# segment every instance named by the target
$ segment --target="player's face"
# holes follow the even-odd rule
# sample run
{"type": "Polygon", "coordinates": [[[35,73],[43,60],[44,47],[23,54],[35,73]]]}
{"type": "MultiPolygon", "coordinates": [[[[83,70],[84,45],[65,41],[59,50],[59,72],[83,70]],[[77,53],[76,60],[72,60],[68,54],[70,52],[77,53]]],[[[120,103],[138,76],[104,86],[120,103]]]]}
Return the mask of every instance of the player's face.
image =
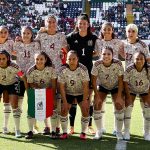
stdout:
{"type": "Polygon", "coordinates": [[[128,39],[132,41],[135,41],[137,37],[137,35],[138,33],[134,30],[130,28],[129,28],[126,33],[128,39]]]}
{"type": "Polygon", "coordinates": [[[107,49],[103,49],[102,52],[102,57],[101,57],[103,61],[104,65],[108,66],[112,64],[111,63],[113,58],[112,52],[111,51],[107,49]]]}
{"type": "Polygon", "coordinates": [[[67,55],[67,63],[69,66],[71,70],[75,70],[77,68],[78,62],[78,57],[75,55],[77,54],[69,53],[67,55]]]}
{"type": "Polygon", "coordinates": [[[35,62],[37,69],[42,70],[44,69],[46,61],[45,57],[42,55],[35,55],[35,62]]]}
{"type": "Polygon", "coordinates": [[[49,18],[48,18],[46,22],[46,27],[47,25],[48,30],[55,30],[56,32],[57,28],[57,23],[55,19],[51,17],[49,18]]]}
{"type": "Polygon", "coordinates": [[[107,37],[111,37],[112,39],[112,36],[113,30],[111,26],[107,25],[105,26],[103,26],[101,31],[102,31],[103,36],[107,38],[107,37]]]}
{"type": "Polygon", "coordinates": [[[23,42],[30,43],[31,41],[32,35],[32,31],[31,30],[26,28],[27,29],[23,29],[21,34],[22,36],[22,38],[23,42]]]}
{"type": "Polygon", "coordinates": [[[0,28],[0,40],[3,40],[4,41],[8,39],[8,34],[9,36],[8,30],[5,28],[0,28]]]}
{"type": "Polygon", "coordinates": [[[7,67],[7,63],[8,59],[5,54],[0,54],[0,67],[3,68],[7,67]]]}
{"type": "Polygon", "coordinates": [[[145,59],[143,55],[138,53],[137,52],[134,56],[134,64],[138,67],[144,68],[143,67],[145,63],[145,59]]]}
{"type": "Polygon", "coordinates": [[[77,23],[77,25],[80,33],[81,32],[87,32],[87,30],[89,26],[89,24],[87,20],[81,20],[79,19],[77,23]]]}

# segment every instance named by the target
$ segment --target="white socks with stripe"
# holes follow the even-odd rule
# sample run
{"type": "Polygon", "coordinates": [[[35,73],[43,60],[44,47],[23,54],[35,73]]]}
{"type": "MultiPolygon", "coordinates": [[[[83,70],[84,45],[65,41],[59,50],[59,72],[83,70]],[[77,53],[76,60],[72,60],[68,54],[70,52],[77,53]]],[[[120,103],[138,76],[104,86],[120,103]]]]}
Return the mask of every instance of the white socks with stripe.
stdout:
{"type": "Polygon", "coordinates": [[[8,126],[9,117],[11,112],[11,107],[10,103],[4,103],[4,110],[3,108],[4,116],[4,122],[3,127],[5,128],[9,127],[8,126]]]}
{"type": "Polygon", "coordinates": [[[118,132],[122,132],[123,123],[124,119],[124,109],[120,110],[116,110],[115,112],[115,116],[116,120],[115,118],[116,122],[116,131],[118,132]]]}
{"type": "Polygon", "coordinates": [[[83,117],[82,115],[81,120],[81,131],[82,133],[86,133],[87,131],[87,130],[89,123],[89,117],[83,117]]]}
{"type": "Polygon", "coordinates": [[[15,130],[20,130],[20,118],[21,112],[19,108],[15,108],[17,109],[13,109],[13,116],[15,124],[15,130]]]}
{"type": "Polygon", "coordinates": [[[68,131],[67,132],[68,128],[68,114],[66,117],[60,116],[61,125],[63,133],[67,133],[68,131]]]}
{"type": "Polygon", "coordinates": [[[51,131],[52,131],[56,132],[57,120],[57,110],[53,110],[53,115],[51,117],[51,131]]]}
{"type": "Polygon", "coordinates": [[[94,114],[92,115],[94,115],[94,119],[97,130],[99,130],[99,132],[102,128],[102,114],[100,110],[94,110],[94,114]]]}
{"type": "Polygon", "coordinates": [[[150,134],[150,107],[146,106],[144,106],[144,132],[145,136],[146,134],[150,134]]]}
{"type": "Polygon", "coordinates": [[[124,129],[125,131],[123,132],[129,132],[130,130],[131,114],[133,109],[133,106],[131,105],[125,108],[124,117],[124,129]]]}

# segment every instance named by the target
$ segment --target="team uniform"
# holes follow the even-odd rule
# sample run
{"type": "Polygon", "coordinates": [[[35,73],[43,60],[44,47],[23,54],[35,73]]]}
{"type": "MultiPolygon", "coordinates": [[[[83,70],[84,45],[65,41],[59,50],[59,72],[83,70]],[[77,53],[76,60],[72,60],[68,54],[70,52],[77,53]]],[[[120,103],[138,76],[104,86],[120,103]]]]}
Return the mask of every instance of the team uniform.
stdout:
{"type": "MultiPolygon", "coordinates": [[[[47,53],[56,69],[56,73],[59,74],[59,68],[61,67],[62,63],[61,56],[62,58],[62,48],[66,48],[67,46],[66,36],[62,33],[58,32],[54,35],[49,35],[46,33],[38,33],[35,39],[35,40],[39,41],[41,46],[41,50],[47,53]]],[[[57,94],[57,110],[53,110],[59,114],[53,113],[56,114],[51,117],[51,121],[52,131],[58,130],[59,133],[59,128],[56,129],[56,126],[54,129],[53,127],[55,123],[56,125],[55,121],[57,120],[57,126],[58,128],[60,124],[59,116],[61,108],[61,100],[59,92],[57,94]]]]}
{"type": "MultiPolygon", "coordinates": [[[[68,103],[71,105],[76,97],[78,103],[80,103],[83,99],[83,82],[89,81],[89,77],[87,68],[83,65],[79,63],[79,64],[76,70],[72,71],[70,70],[68,65],[63,66],[60,71],[60,73],[58,77],[58,82],[65,84],[66,98],[68,103]]],[[[67,133],[68,116],[64,117],[61,116],[61,122],[63,133],[67,133]]],[[[82,132],[84,133],[87,131],[85,131],[88,125],[88,117],[82,117],[82,132]]]]}
{"type": "MultiPolygon", "coordinates": [[[[132,44],[127,41],[128,40],[123,41],[124,43],[125,60],[125,66],[126,68],[132,64],[133,62],[133,55],[137,52],[141,52],[145,54],[146,58],[149,58],[150,54],[149,53],[149,49],[147,45],[142,41],[141,42],[138,38],[135,44],[134,42],[133,44],[132,44]]],[[[125,110],[125,124],[124,122],[125,130],[128,131],[124,133],[129,133],[130,119],[127,118],[131,118],[131,114],[133,107],[134,106],[128,106],[125,110]]],[[[128,137],[129,134],[124,134],[124,138],[126,139],[130,139],[129,135],[128,137]]],[[[141,104],[142,109],[144,109],[144,106],[142,101],[141,104]]]]}
{"type": "MultiPolygon", "coordinates": [[[[55,69],[52,67],[48,67],[48,66],[43,69],[44,70],[39,70],[35,67],[37,66],[34,66],[30,68],[27,73],[27,81],[30,85],[30,83],[35,83],[41,88],[51,88],[52,86],[51,81],[52,79],[56,79],[57,77],[55,69]]],[[[33,131],[33,127],[34,121],[36,119],[34,119],[29,116],[28,115],[28,119],[29,129],[31,131],[33,131]]]]}
{"type": "Polygon", "coordinates": [[[124,46],[125,58],[126,67],[130,65],[132,62],[133,64],[133,55],[137,52],[143,52],[145,54],[146,58],[149,58],[150,57],[149,50],[148,46],[142,41],[138,40],[137,41],[137,42],[133,44],[129,43],[126,39],[125,41],[122,42],[124,42],[124,46]]]}
{"type": "MultiPolygon", "coordinates": [[[[99,91],[106,94],[111,93],[112,95],[118,93],[118,77],[122,76],[124,74],[124,70],[122,64],[120,60],[114,58],[113,60],[112,58],[112,63],[109,67],[105,67],[103,63],[103,60],[97,60],[94,64],[92,69],[91,74],[98,77],[99,85],[99,91]]],[[[115,110],[116,124],[116,129],[118,133],[121,133],[123,122],[124,114],[122,110],[115,110]]],[[[101,131],[102,127],[102,114],[101,110],[97,111],[94,110],[94,118],[96,125],[97,128],[99,132],[101,131]]],[[[96,135],[95,136],[96,138],[96,135]]]]}
{"type": "Polygon", "coordinates": [[[6,50],[10,55],[12,53],[14,42],[13,40],[7,40],[5,43],[1,44],[0,45],[0,50],[6,50]]]}
{"type": "MultiPolygon", "coordinates": [[[[3,92],[3,91],[7,91],[9,95],[18,95],[20,91],[20,88],[18,82],[18,78],[16,78],[17,74],[17,73],[21,71],[18,65],[12,62],[11,62],[9,66],[6,68],[0,68],[0,94],[4,93],[3,92]]],[[[18,131],[20,130],[20,119],[21,111],[18,106],[18,108],[14,109],[13,110],[13,116],[15,124],[15,130],[18,131]]],[[[6,107],[5,109],[6,112],[4,113],[10,113],[9,110],[6,109],[9,106],[4,106],[6,107]]],[[[4,128],[7,128],[6,124],[5,126],[4,124],[4,128]]]]}
{"type": "Polygon", "coordinates": [[[119,55],[121,48],[122,50],[123,42],[122,41],[118,39],[114,39],[107,41],[103,39],[98,39],[96,42],[95,49],[100,51],[100,55],[101,54],[102,49],[106,47],[111,47],[113,50],[113,57],[118,59],[118,55],[119,55]]]}
{"type": "Polygon", "coordinates": [[[38,33],[37,36],[35,40],[40,41],[41,46],[41,50],[47,53],[51,60],[54,65],[57,72],[58,74],[58,71],[62,64],[62,62],[61,58],[62,52],[61,53],[62,48],[63,48],[67,47],[67,43],[65,35],[63,33],[59,33],[59,32],[54,35],[49,35],[46,33],[38,33]]]}
{"type": "MultiPolygon", "coordinates": [[[[141,72],[137,71],[134,64],[132,64],[128,66],[125,72],[124,78],[124,82],[127,82],[130,91],[130,95],[136,96],[137,94],[141,96],[145,96],[148,95],[150,86],[150,66],[148,66],[147,71],[144,67],[141,72]]],[[[150,136],[150,108],[147,106],[145,106],[144,109],[144,136],[146,140],[150,140],[150,138],[147,136],[150,136]]],[[[127,109],[129,110],[125,117],[125,133],[129,133],[130,127],[131,113],[133,108],[132,106],[128,106],[127,109]]]]}
{"type": "MultiPolygon", "coordinates": [[[[67,36],[67,40],[69,47],[70,50],[72,50],[76,51],[79,58],[79,62],[81,63],[87,67],[90,78],[91,80],[91,70],[93,65],[92,61],[93,57],[93,52],[95,47],[95,43],[97,38],[97,36],[92,34],[82,37],[79,34],[79,32],[74,33],[74,32],[72,33],[67,36]]],[[[91,87],[91,83],[90,81],[90,85],[91,87]]]]}

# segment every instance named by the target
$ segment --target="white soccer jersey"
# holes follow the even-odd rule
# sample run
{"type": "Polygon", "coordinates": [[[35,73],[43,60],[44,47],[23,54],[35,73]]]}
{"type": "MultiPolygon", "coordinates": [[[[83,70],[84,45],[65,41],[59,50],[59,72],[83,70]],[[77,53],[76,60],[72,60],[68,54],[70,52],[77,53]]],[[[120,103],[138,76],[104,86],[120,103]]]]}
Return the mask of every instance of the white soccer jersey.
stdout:
{"type": "Polygon", "coordinates": [[[58,77],[58,82],[63,83],[65,84],[66,90],[66,94],[75,96],[80,95],[84,94],[83,93],[83,82],[88,81],[89,81],[89,77],[87,68],[84,65],[80,64],[79,65],[76,70],[72,71],[71,71],[67,65],[62,67],[60,70],[60,73],[58,77]]]}
{"type": "Polygon", "coordinates": [[[142,41],[140,41],[140,40],[133,44],[131,44],[126,40],[124,41],[124,45],[125,57],[126,67],[133,63],[133,55],[137,52],[143,52],[147,58],[150,56],[149,53],[149,49],[147,45],[142,41]]]}
{"type": "Polygon", "coordinates": [[[56,79],[57,78],[55,69],[52,67],[46,67],[42,70],[41,71],[35,68],[37,67],[34,66],[30,68],[27,73],[27,82],[30,83],[37,83],[40,88],[47,88],[52,86],[51,84],[51,80],[54,79],[56,79]]]}
{"type": "Polygon", "coordinates": [[[123,75],[124,73],[124,71],[121,61],[117,59],[113,59],[113,63],[108,67],[106,67],[103,65],[103,61],[101,59],[94,62],[94,63],[91,73],[93,75],[98,77],[99,85],[109,90],[111,90],[118,87],[118,77],[123,75]]]}
{"type": "Polygon", "coordinates": [[[21,42],[16,42],[14,45],[14,49],[16,52],[17,59],[16,61],[18,65],[19,65],[23,72],[24,70],[25,74],[29,68],[35,64],[34,57],[35,53],[40,52],[40,46],[38,42],[32,42],[29,44],[25,44],[21,42]]]}
{"type": "Polygon", "coordinates": [[[148,93],[149,89],[150,81],[150,67],[148,67],[148,73],[147,73],[145,68],[143,68],[141,72],[138,72],[137,69],[136,69],[134,64],[130,64],[132,65],[128,66],[125,72],[124,79],[124,81],[128,83],[129,87],[131,93],[139,94],[148,93]]]}
{"type": "Polygon", "coordinates": [[[12,62],[11,62],[9,66],[6,68],[0,68],[0,84],[3,85],[10,85],[16,82],[18,79],[16,78],[17,74],[20,70],[19,66],[16,64],[12,62]]]}
{"type": "Polygon", "coordinates": [[[52,61],[52,63],[53,63],[55,67],[57,72],[58,72],[59,68],[61,65],[62,64],[61,59],[61,49],[65,47],[67,47],[67,45],[66,36],[62,33],[57,33],[54,35],[49,35],[46,33],[39,33],[36,38],[35,40],[41,41],[40,42],[41,46],[41,50],[47,53],[52,61]]]}
{"type": "Polygon", "coordinates": [[[0,45],[0,50],[6,50],[10,55],[13,49],[14,40],[13,42],[13,40],[7,40],[5,43],[1,44],[0,45]]]}
{"type": "Polygon", "coordinates": [[[102,50],[102,49],[107,46],[111,47],[113,50],[113,57],[118,59],[118,55],[120,50],[121,50],[123,46],[123,42],[121,40],[117,39],[113,39],[109,41],[105,41],[104,39],[100,40],[101,39],[97,39],[95,46],[95,50],[96,50],[100,51],[100,55],[102,50]]]}

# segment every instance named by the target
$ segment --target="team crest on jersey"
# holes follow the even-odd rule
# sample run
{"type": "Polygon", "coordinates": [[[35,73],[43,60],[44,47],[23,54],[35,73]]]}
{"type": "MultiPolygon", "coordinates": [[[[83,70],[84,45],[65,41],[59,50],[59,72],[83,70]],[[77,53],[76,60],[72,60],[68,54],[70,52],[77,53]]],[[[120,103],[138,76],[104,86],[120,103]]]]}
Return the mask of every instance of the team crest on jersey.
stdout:
{"type": "Polygon", "coordinates": [[[78,43],[77,39],[74,43],[78,43]]]}
{"type": "Polygon", "coordinates": [[[93,41],[91,40],[88,41],[88,46],[92,46],[93,45],[93,41]]]}

